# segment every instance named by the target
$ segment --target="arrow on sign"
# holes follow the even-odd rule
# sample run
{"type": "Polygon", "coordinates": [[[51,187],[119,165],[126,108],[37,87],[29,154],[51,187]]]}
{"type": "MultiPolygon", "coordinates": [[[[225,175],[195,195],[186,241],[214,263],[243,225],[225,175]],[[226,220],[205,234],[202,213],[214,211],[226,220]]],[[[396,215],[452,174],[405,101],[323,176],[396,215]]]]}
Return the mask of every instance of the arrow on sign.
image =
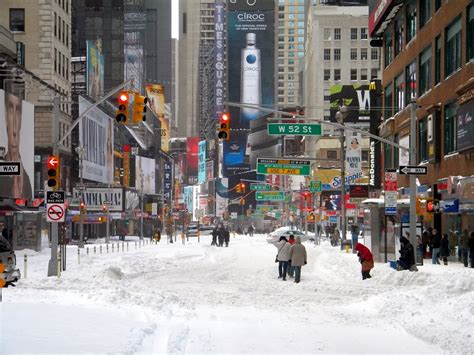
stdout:
{"type": "Polygon", "coordinates": [[[399,169],[399,173],[407,175],[427,175],[427,167],[425,166],[400,166],[399,169]]]}
{"type": "Polygon", "coordinates": [[[48,161],[48,165],[52,167],[53,168],[55,168],[58,163],[59,165],[59,161],[57,157],[53,156],[49,157],[48,161]]]}

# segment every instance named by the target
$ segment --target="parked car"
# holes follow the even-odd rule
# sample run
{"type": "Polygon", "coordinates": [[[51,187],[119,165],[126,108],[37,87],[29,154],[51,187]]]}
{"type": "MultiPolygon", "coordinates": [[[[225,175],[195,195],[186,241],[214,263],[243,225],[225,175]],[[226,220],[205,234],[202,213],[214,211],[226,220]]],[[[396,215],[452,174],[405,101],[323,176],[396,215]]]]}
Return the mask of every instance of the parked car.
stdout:
{"type": "Polygon", "coordinates": [[[299,236],[301,239],[301,241],[306,241],[310,240],[313,241],[314,239],[314,233],[308,232],[307,236],[303,231],[302,231],[294,229],[290,229],[290,227],[280,227],[269,234],[268,242],[274,242],[279,240],[281,236],[285,236],[288,240],[290,235],[299,236]]]}

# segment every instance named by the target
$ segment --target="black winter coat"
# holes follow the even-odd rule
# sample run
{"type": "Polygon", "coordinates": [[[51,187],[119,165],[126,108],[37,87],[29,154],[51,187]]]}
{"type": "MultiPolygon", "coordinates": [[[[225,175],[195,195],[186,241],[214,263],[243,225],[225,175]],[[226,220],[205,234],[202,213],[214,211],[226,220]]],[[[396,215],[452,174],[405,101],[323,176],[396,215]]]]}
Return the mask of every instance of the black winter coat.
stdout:
{"type": "Polygon", "coordinates": [[[442,235],[438,234],[434,236],[433,235],[432,244],[432,248],[440,248],[441,246],[441,236],[442,235]]]}
{"type": "Polygon", "coordinates": [[[409,242],[405,243],[402,243],[402,246],[400,252],[400,261],[404,262],[410,267],[415,264],[415,257],[413,245],[409,242]]]}
{"type": "Polygon", "coordinates": [[[468,241],[468,247],[470,251],[470,253],[474,253],[474,237],[470,237],[468,241]]]}
{"type": "Polygon", "coordinates": [[[443,257],[448,257],[450,253],[449,248],[449,239],[447,238],[443,238],[440,243],[440,256],[443,257]]]}

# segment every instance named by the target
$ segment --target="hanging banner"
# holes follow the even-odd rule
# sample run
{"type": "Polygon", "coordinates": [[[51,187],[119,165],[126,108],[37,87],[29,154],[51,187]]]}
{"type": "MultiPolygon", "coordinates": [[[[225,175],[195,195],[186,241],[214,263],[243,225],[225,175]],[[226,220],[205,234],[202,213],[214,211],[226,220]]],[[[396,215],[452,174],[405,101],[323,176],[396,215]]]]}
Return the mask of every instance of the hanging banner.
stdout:
{"type": "Polygon", "coordinates": [[[146,93],[149,101],[148,105],[158,119],[160,123],[161,127],[161,150],[165,152],[169,152],[169,141],[170,137],[169,126],[169,119],[165,115],[165,99],[164,86],[156,84],[147,84],[145,88],[146,88],[146,93]]]}
{"type": "Polygon", "coordinates": [[[171,198],[172,184],[172,164],[168,162],[164,162],[163,169],[163,184],[164,189],[163,191],[165,200],[170,200],[171,198]]]}
{"type": "Polygon", "coordinates": [[[204,140],[199,142],[198,147],[198,182],[203,184],[206,180],[206,141],[204,140]]]}
{"type": "Polygon", "coordinates": [[[352,132],[346,132],[346,148],[345,146],[346,153],[345,162],[346,176],[350,181],[354,180],[359,179],[363,177],[362,165],[362,161],[361,146],[362,138],[360,133],[352,132]]]}

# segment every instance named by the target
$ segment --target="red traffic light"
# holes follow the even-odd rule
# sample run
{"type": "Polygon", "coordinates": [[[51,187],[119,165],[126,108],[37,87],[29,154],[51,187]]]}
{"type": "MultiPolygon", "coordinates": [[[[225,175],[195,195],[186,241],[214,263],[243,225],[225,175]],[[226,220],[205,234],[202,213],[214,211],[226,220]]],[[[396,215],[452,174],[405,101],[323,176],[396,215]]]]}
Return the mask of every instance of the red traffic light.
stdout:
{"type": "Polygon", "coordinates": [[[118,98],[118,99],[120,103],[124,103],[128,102],[128,94],[126,93],[121,93],[118,98]]]}
{"type": "Polygon", "coordinates": [[[227,122],[229,119],[229,114],[227,113],[223,113],[221,117],[221,120],[227,122]]]}
{"type": "Polygon", "coordinates": [[[59,163],[59,158],[56,156],[49,156],[47,161],[47,165],[48,169],[56,169],[59,163]]]}

